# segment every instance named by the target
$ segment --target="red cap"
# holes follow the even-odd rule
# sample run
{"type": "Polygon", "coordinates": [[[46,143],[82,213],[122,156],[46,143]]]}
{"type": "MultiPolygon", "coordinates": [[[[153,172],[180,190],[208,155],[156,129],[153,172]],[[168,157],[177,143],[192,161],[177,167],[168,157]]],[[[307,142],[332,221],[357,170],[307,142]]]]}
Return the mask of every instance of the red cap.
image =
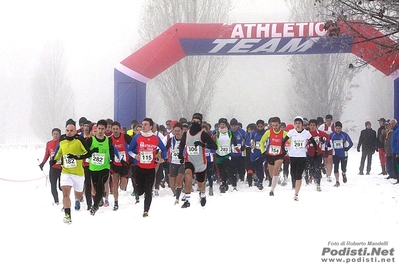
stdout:
{"type": "Polygon", "coordinates": [[[286,129],[287,130],[289,131],[290,130],[294,129],[294,125],[292,124],[287,124],[286,129]]]}
{"type": "Polygon", "coordinates": [[[173,126],[179,121],[175,120],[172,120],[170,123],[170,125],[173,129],[173,126]]]}

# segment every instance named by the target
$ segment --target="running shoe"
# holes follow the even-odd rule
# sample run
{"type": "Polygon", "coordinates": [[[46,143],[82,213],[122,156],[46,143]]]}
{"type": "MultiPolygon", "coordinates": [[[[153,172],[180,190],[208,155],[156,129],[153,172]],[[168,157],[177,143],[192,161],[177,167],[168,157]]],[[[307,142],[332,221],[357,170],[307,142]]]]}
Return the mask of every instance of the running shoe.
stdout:
{"type": "Polygon", "coordinates": [[[80,210],[80,200],[75,200],[75,208],[74,206],[75,210],[80,210]]]}
{"type": "Polygon", "coordinates": [[[181,207],[182,208],[186,208],[190,207],[190,202],[186,200],[181,207]]]}
{"type": "Polygon", "coordinates": [[[213,196],[214,195],[213,191],[213,187],[209,187],[209,196],[213,196]]]}
{"type": "Polygon", "coordinates": [[[93,206],[92,206],[90,210],[90,214],[93,216],[94,216],[98,209],[99,208],[97,208],[93,206]]]}
{"type": "Polygon", "coordinates": [[[103,205],[104,207],[108,207],[109,206],[109,202],[106,198],[103,205]]]}
{"type": "Polygon", "coordinates": [[[200,203],[203,208],[206,204],[206,197],[201,197],[201,192],[200,195],[200,203]]]}
{"type": "Polygon", "coordinates": [[[72,223],[71,218],[69,214],[65,214],[65,217],[63,218],[63,222],[67,224],[71,224],[72,223]]]}

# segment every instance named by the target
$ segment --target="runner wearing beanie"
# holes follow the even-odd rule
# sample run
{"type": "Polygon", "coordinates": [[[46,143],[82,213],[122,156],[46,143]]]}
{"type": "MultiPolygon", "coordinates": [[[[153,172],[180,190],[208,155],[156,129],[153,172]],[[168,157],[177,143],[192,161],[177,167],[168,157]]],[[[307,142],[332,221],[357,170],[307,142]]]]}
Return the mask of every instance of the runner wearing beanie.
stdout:
{"type": "Polygon", "coordinates": [[[250,139],[251,143],[251,149],[250,158],[253,163],[256,175],[258,179],[257,182],[257,186],[259,190],[263,190],[264,171],[264,167],[263,165],[265,161],[265,157],[262,154],[260,148],[260,141],[263,135],[266,131],[265,128],[265,124],[263,120],[258,120],[256,123],[256,128],[253,132],[252,130],[250,139]]]}
{"type": "Polygon", "coordinates": [[[79,126],[79,130],[78,128],[77,133],[83,136],[83,130],[84,124],[87,120],[86,117],[82,117],[78,120],[79,126]]]}
{"type": "Polygon", "coordinates": [[[334,176],[335,174],[336,182],[335,187],[340,187],[339,177],[339,173],[338,168],[341,163],[341,168],[343,179],[344,184],[347,182],[346,171],[348,156],[347,151],[353,146],[353,142],[347,133],[342,131],[342,124],[339,120],[335,124],[335,132],[331,133],[330,136],[333,152],[334,176]]]}
{"type": "Polygon", "coordinates": [[[315,140],[317,146],[312,146],[314,145],[308,142],[308,149],[307,151],[309,164],[310,166],[309,173],[311,178],[314,178],[317,188],[316,186],[317,191],[321,191],[320,183],[322,175],[321,173],[322,155],[322,144],[327,143],[328,147],[330,144],[330,136],[324,132],[317,129],[317,120],[312,118],[309,122],[309,131],[312,136],[315,140]],[[317,151],[317,156],[313,156],[315,152],[315,148],[317,151]]]}
{"type": "Polygon", "coordinates": [[[87,145],[83,137],[77,134],[75,123],[72,119],[69,119],[66,124],[66,134],[61,136],[60,140],[59,147],[50,163],[51,167],[62,158],[62,167],[60,181],[61,187],[63,194],[63,203],[65,215],[63,221],[68,224],[72,223],[71,216],[71,204],[70,195],[73,186],[75,197],[75,211],[80,209],[80,200],[83,194],[84,180],[84,172],[82,164],[82,160],[90,157],[92,152],[87,145]]]}
{"type": "Polygon", "coordinates": [[[247,178],[248,186],[251,187],[252,187],[254,170],[253,162],[251,161],[250,156],[252,151],[251,144],[251,134],[255,129],[256,131],[256,125],[253,123],[251,123],[247,125],[245,148],[245,166],[247,174],[247,178]]]}
{"type": "MultiPolygon", "coordinates": [[[[322,171],[326,173],[328,182],[331,182],[331,176],[333,164],[332,153],[332,147],[327,147],[325,142],[322,147],[323,153],[323,159],[325,167],[325,171],[323,168],[322,171]]],[[[318,130],[322,131],[328,134],[330,134],[335,131],[335,127],[333,121],[333,117],[330,113],[325,116],[325,123],[321,124],[318,128],[318,130]]]]}
{"type": "Polygon", "coordinates": [[[245,158],[244,153],[245,149],[246,131],[239,127],[239,125],[238,120],[234,118],[230,120],[230,124],[231,130],[233,137],[236,141],[238,149],[233,148],[232,146],[231,161],[231,178],[235,179],[237,181],[239,180],[243,182],[244,181],[245,173],[245,158]]]}
{"type": "Polygon", "coordinates": [[[218,122],[219,124],[219,128],[214,135],[217,146],[216,155],[216,161],[220,174],[222,180],[222,184],[220,186],[220,193],[224,193],[228,190],[228,186],[227,181],[230,176],[231,185],[233,186],[233,190],[237,190],[236,185],[237,187],[237,179],[232,175],[231,170],[231,153],[232,147],[238,151],[236,139],[233,136],[232,132],[228,128],[228,123],[226,118],[220,118],[218,122]]]}
{"type": "MultiPolygon", "coordinates": [[[[291,177],[295,182],[295,191],[294,200],[298,202],[298,197],[299,191],[301,187],[302,181],[302,175],[306,165],[307,154],[306,153],[306,146],[309,140],[316,147],[316,143],[312,136],[308,131],[303,128],[303,117],[297,116],[294,120],[294,124],[295,128],[289,131],[283,141],[282,147],[284,147],[285,143],[288,139],[290,140],[289,153],[290,157],[291,173],[291,177]]],[[[318,155],[316,150],[315,150],[314,156],[318,155]]]]}
{"type": "Polygon", "coordinates": [[[205,148],[212,150],[216,150],[217,146],[215,142],[208,133],[204,132],[201,127],[202,121],[202,114],[198,113],[194,113],[191,121],[191,125],[188,131],[183,134],[179,148],[179,159],[185,163],[185,191],[186,195],[184,204],[180,207],[185,208],[190,207],[190,197],[192,185],[193,175],[196,174],[197,185],[200,192],[200,200],[201,206],[205,206],[206,202],[205,186],[207,162],[205,154],[205,148]]]}

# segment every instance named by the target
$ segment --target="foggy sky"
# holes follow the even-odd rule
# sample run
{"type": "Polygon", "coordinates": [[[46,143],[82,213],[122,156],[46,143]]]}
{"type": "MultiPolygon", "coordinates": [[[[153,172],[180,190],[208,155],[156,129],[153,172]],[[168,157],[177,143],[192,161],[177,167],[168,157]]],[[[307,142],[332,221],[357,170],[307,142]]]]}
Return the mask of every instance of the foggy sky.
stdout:
{"type": "MultiPolygon", "coordinates": [[[[29,134],[29,130],[25,131],[30,124],[28,120],[32,99],[30,91],[33,75],[43,48],[48,41],[58,39],[64,42],[67,67],[67,72],[76,95],[75,121],[83,115],[94,121],[103,118],[113,118],[113,67],[137,49],[138,33],[144,0],[127,1],[73,1],[63,2],[46,0],[34,1],[9,1],[0,6],[0,23],[2,30],[2,39],[0,53],[0,85],[2,96],[0,101],[2,107],[1,117],[7,133],[14,132],[20,128],[24,128],[24,134],[29,134]]],[[[234,116],[245,125],[261,118],[266,120],[271,116],[280,116],[285,122],[290,122],[288,106],[284,102],[289,98],[288,91],[293,81],[288,71],[288,56],[233,56],[223,78],[218,84],[219,88],[214,100],[210,117],[205,117],[212,125],[221,117],[225,117],[229,120],[234,116]],[[232,94],[232,88],[236,93],[232,94]]],[[[353,80],[360,85],[355,98],[348,104],[341,121],[352,119],[361,130],[366,120],[370,120],[374,128],[378,128],[376,120],[381,117],[392,118],[393,108],[390,113],[383,113],[379,110],[370,109],[372,101],[370,97],[372,91],[381,88],[393,90],[393,81],[370,68],[365,70],[353,80]]],[[[282,22],[289,21],[289,12],[283,0],[250,0],[244,1],[236,0],[228,22],[282,22]]],[[[147,115],[162,124],[169,118],[164,116],[160,108],[156,108],[147,102],[147,115]]],[[[147,99],[155,99],[159,107],[160,101],[155,88],[147,91],[147,99]]],[[[65,121],[60,121],[58,125],[53,125],[63,129],[65,121]]],[[[150,80],[149,87],[154,87],[150,80]]],[[[166,29],[172,25],[164,25],[166,29]]]]}

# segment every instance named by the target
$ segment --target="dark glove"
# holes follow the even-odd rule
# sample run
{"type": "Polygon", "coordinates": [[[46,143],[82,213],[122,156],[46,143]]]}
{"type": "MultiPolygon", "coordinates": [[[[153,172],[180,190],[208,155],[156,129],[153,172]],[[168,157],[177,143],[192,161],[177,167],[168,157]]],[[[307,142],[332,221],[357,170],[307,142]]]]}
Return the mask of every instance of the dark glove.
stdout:
{"type": "Polygon", "coordinates": [[[286,155],[287,154],[287,150],[285,146],[285,142],[284,141],[281,145],[281,150],[283,155],[286,155]]]}
{"type": "Polygon", "coordinates": [[[196,148],[198,146],[205,147],[205,144],[200,141],[195,141],[194,144],[196,148]]]}
{"type": "Polygon", "coordinates": [[[345,151],[347,151],[351,148],[345,147],[347,148],[344,148],[345,151]]]}
{"type": "Polygon", "coordinates": [[[360,148],[357,148],[357,152],[360,152],[360,148]]]}
{"type": "Polygon", "coordinates": [[[43,170],[44,163],[43,162],[39,164],[39,168],[40,168],[42,172],[43,170]]]}
{"type": "Polygon", "coordinates": [[[184,162],[184,157],[183,156],[179,156],[180,162],[182,165],[184,162]]]}
{"type": "Polygon", "coordinates": [[[288,151],[288,149],[284,148],[282,151],[282,153],[284,156],[287,155],[288,151]]]}
{"type": "Polygon", "coordinates": [[[72,159],[78,159],[80,158],[76,155],[72,154],[67,154],[67,158],[72,159]]]}
{"type": "Polygon", "coordinates": [[[56,164],[56,161],[54,160],[50,160],[49,163],[51,167],[56,164]]]}
{"type": "Polygon", "coordinates": [[[98,153],[99,151],[97,147],[94,148],[89,152],[94,153],[98,153]]]}
{"type": "Polygon", "coordinates": [[[327,142],[326,145],[329,149],[331,147],[331,143],[329,142],[327,142]]]}
{"type": "Polygon", "coordinates": [[[376,152],[380,151],[379,150],[378,146],[376,149],[376,152]]]}

